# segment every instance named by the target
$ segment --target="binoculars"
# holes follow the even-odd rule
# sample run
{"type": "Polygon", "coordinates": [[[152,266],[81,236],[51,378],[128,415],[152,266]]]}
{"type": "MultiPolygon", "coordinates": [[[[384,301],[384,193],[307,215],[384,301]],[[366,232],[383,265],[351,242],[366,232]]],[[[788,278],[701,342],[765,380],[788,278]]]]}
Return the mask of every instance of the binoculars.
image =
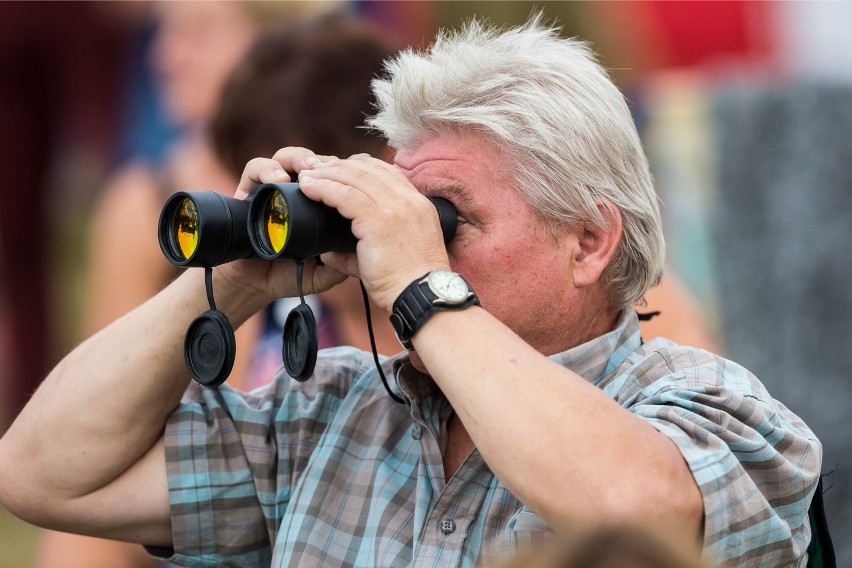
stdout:
{"type": "MultiPolygon", "coordinates": [[[[213,191],[177,192],[164,205],[158,223],[159,245],[166,258],[177,267],[205,267],[205,282],[210,310],[196,317],[187,330],[184,345],[185,363],[193,379],[205,386],[217,386],[226,380],[233,366],[236,348],[233,329],[225,314],[215,308],[212,285],[212,267],[239,259],[255,257],[268,260],[289,260],[297,262],[297,285],[302,303],[290,312],[284,325],[282,356],[285,369],[292,378],[304,381],[312,375],[318,349],[316,321],[302,294],[302,260],[333,251],[354,252],[358,241],[351,232],[351,222],[343,217],[333,208],[307,198],[295,183],[257,185],[244,200],[226,197],[213,191]]],[[[445,242],[451,241],[455,234],[457,222],[456,210],[449,201],[439,198],[429,198],[436,208],[445,242]]]]}
{"type": "MultiPolygon", "coordinates": [[[[227,197],[212,191],[177,192],[167,200],[160,215],[158,231],[161,251],[172,264],[183,267],[211,267],[243,258],[257,257],[268,260],[302,260],[333,251],[354,252],[357,241],[351,232],[351,223],[332,208],[308,198],[300,191],[298,183],[270,184],[257,185],[245,200],[227,197]]],[[[430,198],[437,210],[445,242],[449,242],[454,236],[456,228],[456,210],[449,201],[439,198],[430,198]]]]}

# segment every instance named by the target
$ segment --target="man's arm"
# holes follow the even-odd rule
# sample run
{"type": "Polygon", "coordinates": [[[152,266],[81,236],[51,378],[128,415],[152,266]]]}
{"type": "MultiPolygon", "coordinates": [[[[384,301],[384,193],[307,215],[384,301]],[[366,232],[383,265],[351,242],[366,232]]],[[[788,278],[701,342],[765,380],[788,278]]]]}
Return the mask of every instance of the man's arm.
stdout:
{"type": "Polygon", "coordinates": [[[702,497],[688,467],[675,444],[647,422],[629,412],[583,378],[542,356],[487,312],[477,307],[459,312],[438,313],[427,322],[413,340],[416,351],[450,402],[489,467],[524,504],[543,517],[556,530],[594,529],[609,524],[656,526],[687,540],[700,538],[703,519],[702,497]]]}
{"type": "MultiPolygon", "coordinates": [[[[33,523],[60,530],[158,544],[171,542],[164,454],[160,440],[168,414],[176,407],[188,381],[182,354],[183,334],[194,317],[206,310],[202,271],[188,271],[161,294],[80,345],[51,372],[0,442],[0,498],[12,512],[33,523]]],[[[236,323],[248,314],[238,309],[233,293],[218,295],[236,323]]]]}

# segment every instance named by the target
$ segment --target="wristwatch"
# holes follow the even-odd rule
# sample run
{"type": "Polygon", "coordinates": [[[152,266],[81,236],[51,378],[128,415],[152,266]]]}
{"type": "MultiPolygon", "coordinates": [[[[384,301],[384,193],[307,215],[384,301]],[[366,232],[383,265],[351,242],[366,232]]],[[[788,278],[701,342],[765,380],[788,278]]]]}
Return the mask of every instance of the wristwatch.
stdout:
{"type": "Polygon", "coordinates": [[[406,350],[412,349],[411,339],[429,318],[440,310],[461,310],[475,304],[479,304],[479,300],[470,286],[460,274],[445,270],[434,270],[411,283],[400,295],[393,304],[390,319],[398,339],[406,350]]]}

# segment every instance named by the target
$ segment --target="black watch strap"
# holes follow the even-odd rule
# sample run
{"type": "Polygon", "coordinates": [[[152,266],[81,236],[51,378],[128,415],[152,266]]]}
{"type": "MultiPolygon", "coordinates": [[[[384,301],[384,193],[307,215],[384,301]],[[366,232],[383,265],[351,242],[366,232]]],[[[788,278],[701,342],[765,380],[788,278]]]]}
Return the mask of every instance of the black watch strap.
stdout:
{"type": "Polygon", "coordinates": [[[394,302],[390,319],[399,340],[403,347],[408,350],[412,349],[411,339],[430,317],[439,311],[462,310],[479,303],[478,298],[470,286],[460,275],[454,274],[454,276],[460,279],[468,289],[467,297],[460,301],[448,301],[442,298],[432,290],[428,282],[431,272],[411,283],[394,302]]]}

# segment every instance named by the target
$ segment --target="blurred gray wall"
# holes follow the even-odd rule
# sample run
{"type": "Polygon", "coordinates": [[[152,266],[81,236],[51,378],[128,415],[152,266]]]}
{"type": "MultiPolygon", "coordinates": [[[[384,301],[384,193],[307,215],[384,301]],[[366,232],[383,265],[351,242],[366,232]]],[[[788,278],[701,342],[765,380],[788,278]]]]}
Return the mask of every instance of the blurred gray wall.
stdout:
{"type": "Polygon", "coordinates": [[[824,443],[823,473],[837,468],[824,482],[829,524],[838,555],[838,566],[852,566],[852,431],[852,203],[852,86],[813,83],[771,88],[732,88],[714,97],[711,114],[715,141],[717,188],[715,212],[711,219],[715,254],[717,299],[727,355],[756,373],[773,395],[806,421],[824,443]]]}

